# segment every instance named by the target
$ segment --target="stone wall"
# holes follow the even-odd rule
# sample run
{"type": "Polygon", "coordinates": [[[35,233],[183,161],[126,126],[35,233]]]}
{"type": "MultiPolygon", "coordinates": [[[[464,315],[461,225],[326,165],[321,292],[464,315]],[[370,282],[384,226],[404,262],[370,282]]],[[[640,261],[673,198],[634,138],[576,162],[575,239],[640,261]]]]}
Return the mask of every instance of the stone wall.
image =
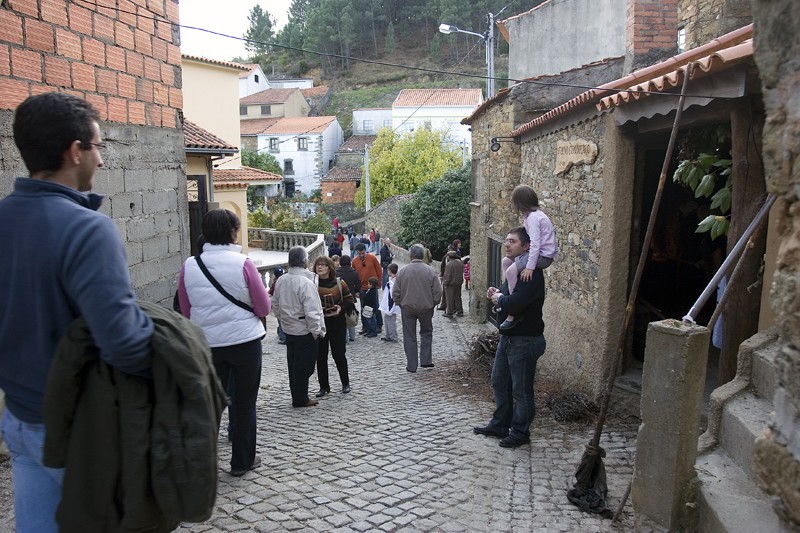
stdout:
{"type": "Polygon", "coordinates": [[[388,237],[397,243],[397,236],[400,226],[400,206],[414,196],[412,195],[399,195],[387,199],[382,202],[369,211],[366,215],[365,226],[365,231],[369,232],[373,227],[380,231],[382,238],[388,237]]]}
{"type": "Polygon", "coordinates": [[[800,91],[800,72],[797,68],[797,59],[800,55],[800,35],[796,30],[800,25],[800,4],[795,0],[753,0],[755,55],[763,86],[767,117],[763,137],[765,173],[768,191],[777,194],[781,199],[773,209],[778,209],[780,241],[771,301],[785,346],[775,362],[777,370],[773,421],[769,433],[757,441],[753,465],[762,487],[776,497],[776,509],[783,518],[800,526],[800,492],[797,487],[800,476],[800,237],[800,162],[800,109],[797,105],[797,95],[800,91]]]}
{"type": "Polygon", "coordinates": [[[751,0],[708,0],[701,2],[694,0],[678,0],[678,23],[683,25],[686,33],[686,40],[685,49],[690,49],[702,45],[719,36],[749,24],[752,20],[751,0]]]}

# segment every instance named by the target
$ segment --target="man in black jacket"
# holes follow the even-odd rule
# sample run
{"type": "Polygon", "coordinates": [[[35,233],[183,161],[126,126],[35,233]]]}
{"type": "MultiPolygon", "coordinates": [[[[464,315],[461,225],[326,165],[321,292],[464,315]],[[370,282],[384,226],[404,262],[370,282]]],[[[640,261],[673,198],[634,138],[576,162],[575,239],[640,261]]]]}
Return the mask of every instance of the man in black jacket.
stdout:
{"type": "MultiPolygon", "coordinates": [[[[545,295],[544,281],[542,270],[537,268],[529,281],[518,280],[514,292],[509,294],[507,280],[499,290],[490,286],[486,295],[498,308],[498,324],[504,320],[509,313],[520,319],[517,327],[501,335],[492,372],[492,383],[496,408],[492,418],[486,426],[473,428],[475,433],[500,438],[500,447],[515,448],[530,442],[530,427],[535,415],[533,387],[537,360],[544,354],[546,343],[543,334],[544,326],[542,311],[545,295]]],[[[531,240],[523,226],[510,229],[505,242],[506,254],[511,260],[528,251],[531,240]]]]}

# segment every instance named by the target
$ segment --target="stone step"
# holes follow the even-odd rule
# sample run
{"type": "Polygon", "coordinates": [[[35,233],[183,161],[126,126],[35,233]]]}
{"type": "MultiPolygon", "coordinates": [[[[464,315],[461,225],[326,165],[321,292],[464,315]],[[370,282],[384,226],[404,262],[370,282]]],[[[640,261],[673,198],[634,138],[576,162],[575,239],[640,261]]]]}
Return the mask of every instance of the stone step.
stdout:
{"type": "Polygon", "coordinates": [[[752,373],[751,377],[752,385],[759,396],[771,402],[774,396],[776,383],[775,358],[779,351],[781,345],[777,342],[772,342],[761,346],[753,352],[752,361],[752,373]]]}
{"type": "Polygon", "coordinates": [[[735,396],[725,404],[720,425],[719,446],[725,450],[733,461],[750,477],[752,477],[752,459],[756,439],[761,436],[768,425],[772,406],[771,402],[757,396],[749,390],[735,396]]]}
{"type": "Polygon", "coordinates": [[[723,449],[718,448],[698,457],[695,467],[700,484],[697,502],[697,515],[698,521],[696,530],[706,533],[782,533],[787,531],[774,511],[769,499],[755,484],[745,472],[723,449]]]}

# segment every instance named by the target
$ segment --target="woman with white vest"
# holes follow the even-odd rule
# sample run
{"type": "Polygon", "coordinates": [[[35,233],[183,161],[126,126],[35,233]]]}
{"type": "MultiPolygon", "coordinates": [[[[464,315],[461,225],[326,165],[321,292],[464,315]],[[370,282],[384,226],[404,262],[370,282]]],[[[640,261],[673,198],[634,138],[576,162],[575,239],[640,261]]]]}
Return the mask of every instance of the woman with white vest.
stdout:
{"type": "Polygon", "coordinates": [[[184,263],[180,274],[178,292],[181,313],[202,329],[212,350],[213,363],[224,388],[228,391],[229,378],[233,381],[230,415],[232,421],[230,437],[232,441],[231,476],[241,476],[259,466],[261,459],[255,454],[256,440],[256,400],[260,384],[262,357],[261,341],[265,335],[264,318],[271,310],[271,303],[260,274],[251,260],[241,253],[241,246],[234,244],[240,228],[240,221],[234,213],[223,209],[208,211],[202,221],[202,230],[205,241],[200,255],[188,258],[184,263]]]}

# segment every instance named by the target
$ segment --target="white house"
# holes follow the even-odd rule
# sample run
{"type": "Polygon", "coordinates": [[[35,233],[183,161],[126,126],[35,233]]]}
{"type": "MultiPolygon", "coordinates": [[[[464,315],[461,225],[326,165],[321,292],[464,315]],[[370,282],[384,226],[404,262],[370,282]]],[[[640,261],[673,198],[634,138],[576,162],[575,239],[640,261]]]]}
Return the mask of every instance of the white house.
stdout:
{"type": "Polygon", "coordinates": [[[239,99],[271,88],[268,80],[261,67],[257,64],[245,64],[244,66],[250,69],[239,74],[239,99]]]}
{"type": "Polygon", "coordinates": [[[401,133],[414,131],[419,128],[434,130],[445,130],[450,140],[455,144],[462,145],[471,150],[471,133],[468,126],[460,123],[462,119],[471,115],[483,102],[482,90],[478,88],[458,89],[445,88],[441,89],[405,89],[400,91],[392,106],[392,128],[401,133]]]}
{"type": "Polygon", "coordinates": [[[307,89],[313,87],[313,79],[307,78],[293,78],[295,79],[286,78],[282,79],[274,78],[269,80],[270,88],[290,88],[307,89]]]}
{"type": "Polygon", "coordinates": [[[353,110],[352,127],[352,135],[375,135],[379,129],[386,127],[392,128],[392,108],[363,108],[353,110]]]}
{"type": "Polygon", "coordinates": [[[343,131],[335,116],[321,116],[319,117],[290,117],[275,119],[253,119],[241,121],[242,146],[247,148],[269,153],[277,159],[282,169],[288,195],[293,185],[295,190],[307,194],[320,187],[320,179],[326,175],[332,165],[336,151],[343,142],[343,131]]]}

